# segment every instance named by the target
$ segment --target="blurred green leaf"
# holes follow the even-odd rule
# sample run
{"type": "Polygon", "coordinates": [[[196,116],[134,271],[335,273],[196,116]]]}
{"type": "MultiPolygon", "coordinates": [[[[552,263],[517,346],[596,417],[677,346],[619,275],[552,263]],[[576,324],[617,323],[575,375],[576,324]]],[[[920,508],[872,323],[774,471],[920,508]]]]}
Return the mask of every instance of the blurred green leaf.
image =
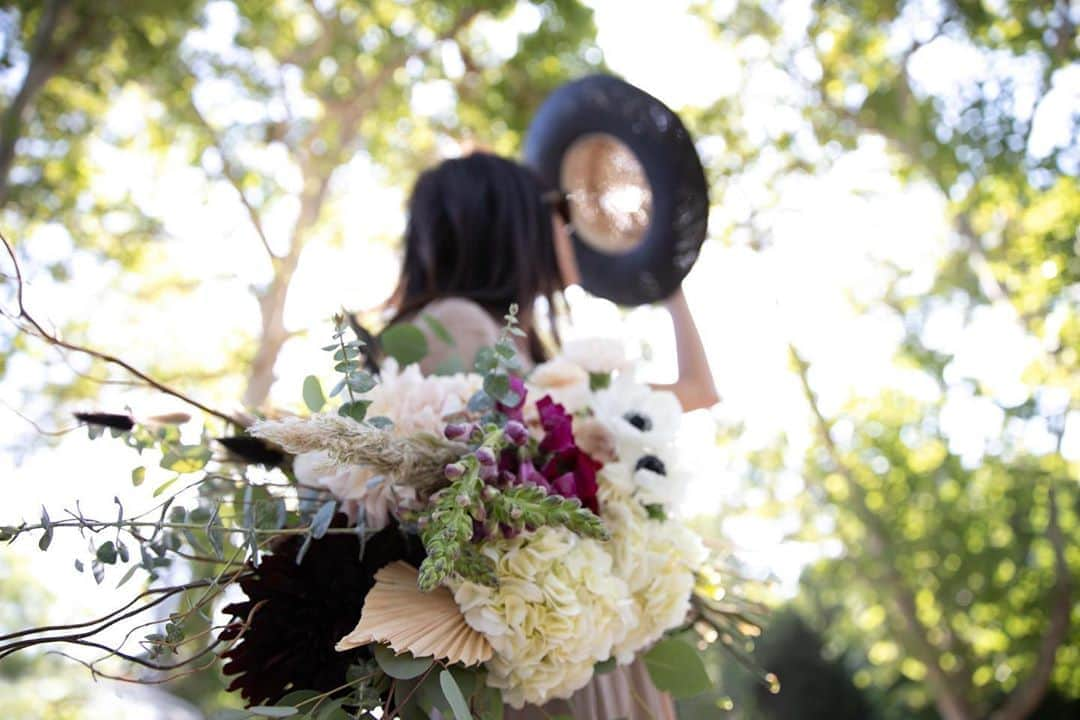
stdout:
{"type": "Polygon", "coordinates": [[[305,404],[310,411],[314,413],[318,412],[324,407],[326,400],[319,379],[313,375],[308,375],[303,382],[303,397],[305,404]]]}
{"type": "Polygon", "coordinates": [[[428,354],[428,344],[423,332],[413,324],[400,322],[386,328],[380,336],[380,343],[385,353],[396,360],[403,367],[421,360],[428,354]]]}

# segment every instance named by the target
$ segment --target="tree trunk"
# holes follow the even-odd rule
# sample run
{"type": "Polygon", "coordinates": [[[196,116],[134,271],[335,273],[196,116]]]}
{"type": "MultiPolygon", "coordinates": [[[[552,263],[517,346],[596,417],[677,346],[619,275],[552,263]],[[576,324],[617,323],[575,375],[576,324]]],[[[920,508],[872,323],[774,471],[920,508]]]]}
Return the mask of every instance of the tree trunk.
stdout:
{"type": "Polygon", "coordinates": [[[809,380],[809,365],[792,345],[788,348],[797,370],[803,393],[811,411],[821,441],[838,472],[845,477],[852,496],[851,510],[863,525],[867,535],[867,551],[885,570],[884,579],[902,624],[902,644],[908,652],[923,664],[927,672],[927,682],[933,693],[935,705],[944,720],[975,720],[980,716],[970,702],[970,686],[967,678],[955,672],[946,672],[938,663],[939,653],[926,637],[927,629],[919,620],[914,595],[901,574],[890,562],[891,539],[877,516],[870,508],[853,470],[845,461],[830,432],[831,424],[822,412],[809,380]]]}
{"type": "Polygon", "coordinates": [[[73,50],[67,45],[74,42],[70,37],[61,51],[54,47],[54,34],[60,22],[60,16],[68,4],[68,0],[50,0],[44,7],[29,55],[27,71],[22,83],[11,103],[0,116],[0,208],[5,205],[9,196],[9,178],[15,155],[15,149],[22,125],[34,99],[48,80],[60,69],[73,50]]]}
{"type": "MultiPolygon", "coordinates": [[[[1032,715],[1041,703],[1050,685],[1058,651],[1067,639],[1072,609],[1070,573],[1066,555],[1066,542],[1059,523],[1055,489],[1052,484],[1048,490],[1048,516],[1047,535],[1054,550],[1055,564],[1054,604],[1050,610],[1048,626],[1042,638],[1035,665],[1026,680],[1012,692],[1003,707],[991,715],[991,720],[1022,720],[1032,715]]],[[[1061,449],[1062,433],[1058,435],[1058,453],[1061,449]]]]}
{"type": "Polygon", "coordinates": [[[327,193],[330,171],[314,177],[319,170],[309,167],[304,169],[303,176],[308,179],[304,186],[309,188],[301,198],[301,209],[293,231],[288,253],[285,257],[274,260],[274,276],[269,286],[257,295],[262,321],[259,344],[249,372],[243,403],[246,407],[256,408],[265,403],[275,379],[273,371],[280,351],[290,335],[284,323],[284,313],[290,285],[304,247],[319,217],[327,193]]]}

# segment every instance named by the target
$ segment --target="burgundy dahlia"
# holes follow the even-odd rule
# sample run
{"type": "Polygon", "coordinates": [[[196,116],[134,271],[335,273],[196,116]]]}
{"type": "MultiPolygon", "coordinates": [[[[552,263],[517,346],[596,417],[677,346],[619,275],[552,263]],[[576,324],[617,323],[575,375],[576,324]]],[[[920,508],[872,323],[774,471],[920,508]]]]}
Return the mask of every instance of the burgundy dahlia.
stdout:
{"type": "MultiPolygon", "coordinates": [[[[232,623],[220,634],[223,641],[235,640],[250,614],[250,623],[237,644],[224,653],[223,674],[234,676],[228,691],[239,690],[248,704],[272,704],[294,689],[326,692],[345,684],[347,668],[358,660],[371,657],[365,647],[339,654],[333,646],[357,624],[366,595],[374,583],[374,573],[391,562],[402,559],[418,566],[425,555],[419,537],[404,534],[393,524],[367,539],[362,559],[359,538],[354,534],[329,534],[313,542],[299,566],[295,561],[304,537],[284,536],[240,584],[249,599],[224,607],[224,613],[234,616],[232,623]]],[[[331,527],[345,527],[346,516],[337,514],[331,527]]]]}

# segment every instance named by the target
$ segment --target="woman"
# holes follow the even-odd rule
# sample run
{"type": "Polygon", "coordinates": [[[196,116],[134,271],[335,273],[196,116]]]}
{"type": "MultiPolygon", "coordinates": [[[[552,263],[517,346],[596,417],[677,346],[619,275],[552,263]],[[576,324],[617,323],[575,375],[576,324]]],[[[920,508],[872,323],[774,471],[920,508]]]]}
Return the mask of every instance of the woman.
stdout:
{"type": "MultiPolygon", "coordinates": [[[[450,360],[468,366],[478,348],[494,344],[502,328],[502,317],[511,304],[518,304],[520,326],[525,332],[519,347],[530,365],[547,358],[546,343],[558,343],[555,295],[580,280],[567,225],[568,211],[560,193],[546,192],[535,173],[509,160],[489,154],[479,153],[446,161],[421,175],[410,198],[403,267],[399,284],[391,302],[396,310],[394,320],[410,319],[423,314],[434,318],[447,328],[455,343],[448,345],[423,324],[431,351],[420,367],[429,373],[450,360]],[[541,297],[549,311],[538,315],[535,307],[541,297]]],[[[511,720],[532,720],[568,713],[578,720],[607,720],[614,717],[635,720],[675,718],[672,700],[653,686],[641,661],[599,676],[567,701],[554,701],[542,709],[506,710],[511,720]]],[[[686,300],[680,289],[665,302],[674,324],[679,370],[677,382],[662,388],[673,391],[687,411],[715,404],[717,397],[704,351],[686,300]]]]}

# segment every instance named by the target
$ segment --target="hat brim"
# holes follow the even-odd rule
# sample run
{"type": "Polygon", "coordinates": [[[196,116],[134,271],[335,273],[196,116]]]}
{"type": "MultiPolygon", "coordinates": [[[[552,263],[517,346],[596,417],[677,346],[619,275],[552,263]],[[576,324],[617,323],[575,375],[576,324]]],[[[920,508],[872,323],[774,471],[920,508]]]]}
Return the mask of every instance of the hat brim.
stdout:
{"type": "Polygon", "coordinates": [[[612,136],[627,147],[641,165],[652,193],[652,216],[640,242],[629,251],[613,254],[596,249],[574,232],[574,247],[583,287],[591,293],[631,307],[667,298],[678,288],[696,260],[706,236],[709,201],[705,173],[689,133],[677,115],[655,97],[615,77],[596,74],[570,83],[554,91],[541,106],[529,129],[525,144],[525,160],[552,186],[558,186],[566,154],[578,139],[597,134],[612,136]]]}

